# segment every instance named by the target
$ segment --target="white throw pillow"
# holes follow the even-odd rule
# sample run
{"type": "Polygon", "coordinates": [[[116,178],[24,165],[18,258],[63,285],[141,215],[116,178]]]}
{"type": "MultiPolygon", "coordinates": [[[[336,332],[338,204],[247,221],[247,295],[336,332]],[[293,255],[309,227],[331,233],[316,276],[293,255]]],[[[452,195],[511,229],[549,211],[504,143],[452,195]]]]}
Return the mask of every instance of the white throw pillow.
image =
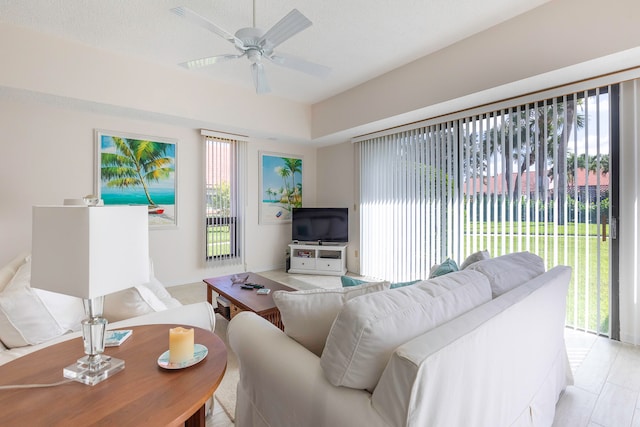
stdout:
{"type": "Polygon", "coordinates": [[[374,282],[345,288],[317,289],[290,292],[284,291],[274,291],[273,300],[280,311],[285,333],[290,337],[318,356],[321,355],[332,324],[343,305],[349,300],[358,296],[389,289],[390,282],[374,282]]]}
{"type": "Polygon", "coordinates": [[[467,268],[467,270],[477,271],[488,277],[491,286],[493,299],[494,298],[544,273],[545,269],[542,258],[529,252],[518,252],[474,263],[467,268]]]}
{"type": "Polygon", "coordinates": [[[11,348],[37,344],[53,339],[67,332],[55,319],[35,292],[30,288],[28,280],[30,276],[30,263],[25,263],[17,272],[12,280],[0,295],[0,339],[6,347],[11,348]]]}
{"type": "Polygon", "coordinates": [[[387,363],[393,352],[398,346],[441,324],[490,300],[491,292],[488,280],[482,274],[471,271],[461,271],[418,283],[412,286],[358,297],[347,302],[338,315],[330,331],[320,362],[325,375],[331,384],[359,389],[374,390],[387,363]]]}
{"type": "Polygon", "coordinates": [[[460,270],[463,270],[467,268],[474,263],[480,261],[492,258],[487,250],[482,250],[484,251],[479,251],[472,254],[468,256],[460,266],[460,270]]]}
{"type": "Polygon", "coordinates": [[[140,285],[111,294],[105,296],[104,305],[104,317],[111,323],[118,321],[140,316],[150,313],[162,311],[182,305],[179,301],[171,296],[171,295],[155,276],[153,262],[151,258],[149,261],[149,275],[150,279],[148,283],[140,285]]]}
{"type": "Polygon", "coordinates": [[[81,330],[81,323],[87,316],[84,309],[83,302],[81,298],[71,296],[39,289],[33,288],[34,291],[60,325],[66,331],[77,331],[81,330]]]}
{"type": "Polygon", "coordinates": [[[173,298],[164,285],[155,277],[151,276],[149,282],[143,285],[145,287],[149,289],[164,305],[168,309],[180,306],[182,305],[179,300],[173,298]]]}
{"type": "MultiPolygon", "coordinates": [[[[36,288],[32,288],[33,292],[42,302],[57,322],[65,332],[74,331],[79,331],[81,328],[81,322],[86,316],[81,298],[48,291],[36,288]]],[[[30,288],[31,274],[31,259],[29,255],[24,264],[19,268],[11,282],[6,288],[6,290],[16,290],[26,288],[30,288]]]]}
{"type": "Polygon", "coordinates": [[[140,285],[111,294],[105,296],[104,301],[104,308],[103,315],[110,323],[155,312],[166,310],[168,308],[149,288],[144,285],[140,285]]]}
{"type": "Polygon", "coordinates": [[[5,288],[11,281],[20,267],[21,266],[30,259],[30,255],[24,253],[17,256],[1,269],[0,270],[0,291],[4,290],[5,288]]]}

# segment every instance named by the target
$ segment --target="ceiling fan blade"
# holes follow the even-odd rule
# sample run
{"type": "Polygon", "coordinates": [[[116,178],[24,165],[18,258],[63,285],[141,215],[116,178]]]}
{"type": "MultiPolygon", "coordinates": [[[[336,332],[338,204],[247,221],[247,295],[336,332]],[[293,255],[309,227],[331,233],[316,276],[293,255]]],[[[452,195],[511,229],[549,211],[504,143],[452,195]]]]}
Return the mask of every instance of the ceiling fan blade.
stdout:
{"type": "Polygon", "coordinates": [[[259,45],[268,50],[272,49],[279,45],[294,35],[312,25],[312,22],[296,9],[294,9],[279,21],[260,38],[259,45]]]}
{"type": "Polygon", "coordinates": [[[240,58],[245,55],[243,54],[236,55],[232,54],[226,54],[228,55],[223,55],[201,58],[188,61],[178,64],[188,69],[195,69],[204,67],[234,59],[240,58]]]}
{"type": "Polygon", "coordinates": [[[251,65],[252,74],[255,88],[257,94],[262,94],[270,92],[270,88],[266,76],[263,63],[257,62],[251,65]]]}
{"type": "Polygon", "coordinates": [[[324,78],[328,76],[331,70],[331,68],[289,55],[279,53],[276,55],[264,56],[275,64],[295,70],[303,72],[307,74],[322,78],[324,78]]]}
{"type": "Polygon", "coordinates": [[[234,35],[223,29],[207,19],[187,7],[180,7],[173,8],[169,10],[177,15],[186,19],[208,30],[222,37],[230,42],[235,44],[240,47],[244,47],[244,43],[234,35]]]}

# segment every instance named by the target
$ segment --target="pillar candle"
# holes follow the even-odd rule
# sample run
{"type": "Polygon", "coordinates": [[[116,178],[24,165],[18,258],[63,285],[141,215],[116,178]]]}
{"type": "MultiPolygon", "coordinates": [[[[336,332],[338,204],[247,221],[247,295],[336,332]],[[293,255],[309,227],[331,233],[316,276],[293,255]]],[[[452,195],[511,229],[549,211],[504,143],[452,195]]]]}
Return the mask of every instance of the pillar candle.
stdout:
{"type": "Polygon", "coordinates": [[[169,333],[170,342],[169,349],[169,363],[178,363],[187,361],[193,358],[194,354],[194,331],[192,327],[188,329],[180,327],[170,328],[169,333]]]}

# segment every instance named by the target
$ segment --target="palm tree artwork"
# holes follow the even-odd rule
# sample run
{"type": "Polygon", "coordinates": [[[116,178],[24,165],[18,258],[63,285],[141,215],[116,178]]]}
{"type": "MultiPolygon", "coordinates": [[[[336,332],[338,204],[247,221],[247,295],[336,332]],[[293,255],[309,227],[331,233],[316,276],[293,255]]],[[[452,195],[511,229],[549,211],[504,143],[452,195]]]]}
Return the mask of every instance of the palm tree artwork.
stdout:
{"type": "Polygon", "coordinates": [[[154,141],[149,139],[139,139],[103,134],[100,139],[100,178],[101,196],[106,204],[144,204],[149,205],[149,213],[165,217],[154,222],[172,223],[175,219],[175,143],[154,141]]]}
{"type": "Polygon", "coordinates": [[[291,219],[291,213],[294,208],[302,206],[302,159],[294,157],[263,154],[261,156],[261,176],[262,180],[261,191],[261,201],[260,205],[261,209],[260,218],[263,223],[287,221],[291,219]]]}

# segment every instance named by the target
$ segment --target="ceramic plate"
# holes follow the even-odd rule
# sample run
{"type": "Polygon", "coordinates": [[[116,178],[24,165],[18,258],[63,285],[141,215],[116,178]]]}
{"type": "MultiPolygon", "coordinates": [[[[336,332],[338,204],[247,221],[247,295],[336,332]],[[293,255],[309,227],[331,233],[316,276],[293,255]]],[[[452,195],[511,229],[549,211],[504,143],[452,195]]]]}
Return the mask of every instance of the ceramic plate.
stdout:
{"type": "Polygon", "coordinates": [[[186,361],[175,363],[169,363],[169,350],[166,351],[159,357],[157,362],[160,367],[167,369],[181,369],[189,367],[198,363],[206,357],[208,353],[208,349],[203,345],[199,344],[194,344],[194,357],[186,361]]]}

